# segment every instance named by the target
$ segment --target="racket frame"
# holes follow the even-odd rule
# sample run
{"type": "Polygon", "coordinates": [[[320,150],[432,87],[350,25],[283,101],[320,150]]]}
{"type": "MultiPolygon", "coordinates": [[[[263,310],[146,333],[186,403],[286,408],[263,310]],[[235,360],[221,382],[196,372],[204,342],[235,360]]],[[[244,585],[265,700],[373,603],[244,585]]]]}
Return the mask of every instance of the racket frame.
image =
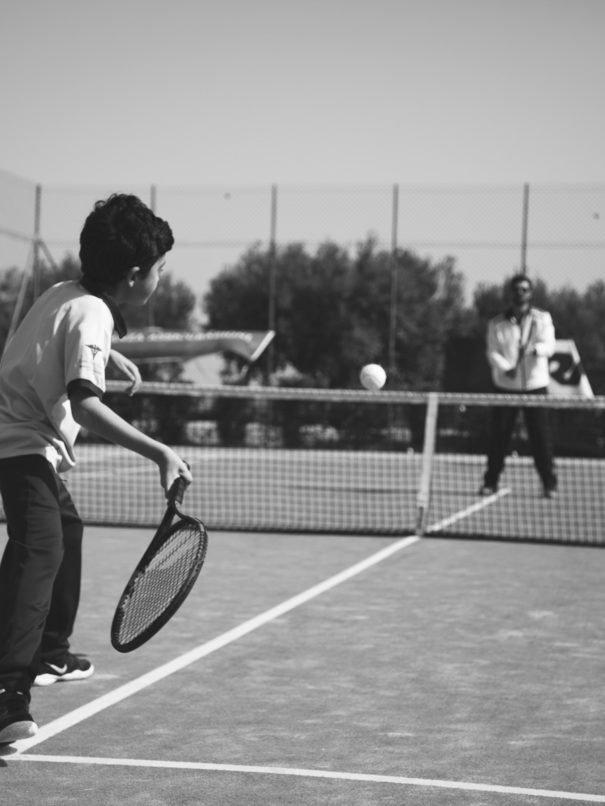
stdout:
{"type": "Polygon", "coordinates": [[[179,478],[174,483],[169,491],[168,504],[160,525],[130,577],[120,597],[113,616],[110,632],[110,637],[113,648],[122,653],[127,653],[141,646],[160,630],[172,617],[184,602],[196,581],[203,566],[207,549],[208,537],[204,524],[198,519],[181,512],[178,506],[182,501],[186,485],[185,479],[179,478]],[[120,631],[126,615],[128,604],[138,580],[142,577],[161,547],[178,531],[188,524],[199,534],[199,544],[196,559],[179,591],[168,604],[148,626],[127,641],[120,639],[120,631]]]}

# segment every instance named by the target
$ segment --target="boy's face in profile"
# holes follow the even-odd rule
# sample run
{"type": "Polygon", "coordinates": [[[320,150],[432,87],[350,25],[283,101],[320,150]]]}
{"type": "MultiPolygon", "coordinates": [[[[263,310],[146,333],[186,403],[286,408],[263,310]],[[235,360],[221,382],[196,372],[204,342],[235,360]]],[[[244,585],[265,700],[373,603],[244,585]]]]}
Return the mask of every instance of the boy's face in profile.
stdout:
{"type": "Polygon", "coordinates": [[[123,302],[137,306],[141,306],[145,304],[154,293],[158,285],[166,263],[165,256],[161,255],[156,261],[146,275],[141,275],[140,271],[135,275],[134,282],[129,287],[123,302]]]}

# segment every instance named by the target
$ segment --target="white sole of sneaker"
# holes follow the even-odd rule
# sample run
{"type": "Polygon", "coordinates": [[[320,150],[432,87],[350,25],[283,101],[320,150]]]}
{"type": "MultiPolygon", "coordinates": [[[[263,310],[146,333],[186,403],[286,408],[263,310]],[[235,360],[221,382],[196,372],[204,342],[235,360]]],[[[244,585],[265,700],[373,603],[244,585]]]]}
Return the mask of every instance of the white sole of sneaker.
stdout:
{"type": "Polygon", "coordinates": [[[38,675],[34,681],[34,686],[48,686],[58,682],[67,682],[87,679],[94,674],[94,666],[91,666],[88,670],[82,671],[78,670],[61,676],[52,674],[51,673],[38,675]]]}
{"type": "Polygon", "coordinates": [[[24,721],[18,721],[11,724],[4,728],[0,733],[0,745],[13,743],[25,739],[33,737],[38,732],[38,727],[36,723],[32,721],[26,720],[24,721]]]}

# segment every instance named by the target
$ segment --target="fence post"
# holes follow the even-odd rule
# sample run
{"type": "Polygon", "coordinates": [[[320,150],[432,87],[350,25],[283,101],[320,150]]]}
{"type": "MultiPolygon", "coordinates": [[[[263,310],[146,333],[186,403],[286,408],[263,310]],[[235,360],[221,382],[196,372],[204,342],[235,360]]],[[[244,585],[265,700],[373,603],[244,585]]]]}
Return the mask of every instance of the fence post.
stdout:
{"type": "Polygon", "coordinates": [[[523,187],[523,203],[522,226],[521,255],[521,272],[527,275],[527,249],[528,227],[529,205],[529,184],[525,183],[523,187]]]}
{"type": "MultiPolygon", "coordinates": [[[[269,257],[268,322],[268,329],[272,331],[276,331],[276,243],[277,221],[277,187],[274,183],[271,188],[270,222],[269,257]]],[[[274,370],[274,345],[272,340],[268,348],[268,354],[267,371],[270,380],[274,370]]]]}
{"type": "MultiPolygon", "coordinates": [[[[153,294],[146,304],[147,310],[147,327],[153,327],[155,322],[154,309],[154,297],[153,294]]],[[[155,214],[157,209],[157,186],[154,184],[150,184],[150,208],[155,214]]]]}
{"type": "Polygon", "coordinates": [[[34,302],[38,298],[40,291],[40,255],[41,233],[41,201],[42,187],[38,183],[35,188],[35,197],[34,220],[32,278],[32,289],[34,302]]]}
{"type": "Polygon", "coordinates": [[[398,184],[394,184],[392,191],[392,211],[391,234],[391,245],[390,268],[391,272],[390,285],[389,339],[388,346],[388,366],[390,374],[393,375],[396,369],[396,344],[397,322],[397,287],[398,283],[397,270],[398,226],[399,188],[398,184]]]}

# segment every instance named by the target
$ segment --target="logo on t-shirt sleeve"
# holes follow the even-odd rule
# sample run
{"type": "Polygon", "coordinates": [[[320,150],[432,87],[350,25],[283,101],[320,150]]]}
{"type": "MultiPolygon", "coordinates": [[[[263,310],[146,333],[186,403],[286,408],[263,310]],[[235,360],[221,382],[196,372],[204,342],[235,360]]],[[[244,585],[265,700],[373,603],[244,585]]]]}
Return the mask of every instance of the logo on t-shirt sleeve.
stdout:
{"type": "Polygon", "coordinates": [[[86,347],[91,350],[93,358],[93,362],[99,352],[102,352],[102,348],[101,348],[96,345],[92,344],[87,344],[86,347]]]}

